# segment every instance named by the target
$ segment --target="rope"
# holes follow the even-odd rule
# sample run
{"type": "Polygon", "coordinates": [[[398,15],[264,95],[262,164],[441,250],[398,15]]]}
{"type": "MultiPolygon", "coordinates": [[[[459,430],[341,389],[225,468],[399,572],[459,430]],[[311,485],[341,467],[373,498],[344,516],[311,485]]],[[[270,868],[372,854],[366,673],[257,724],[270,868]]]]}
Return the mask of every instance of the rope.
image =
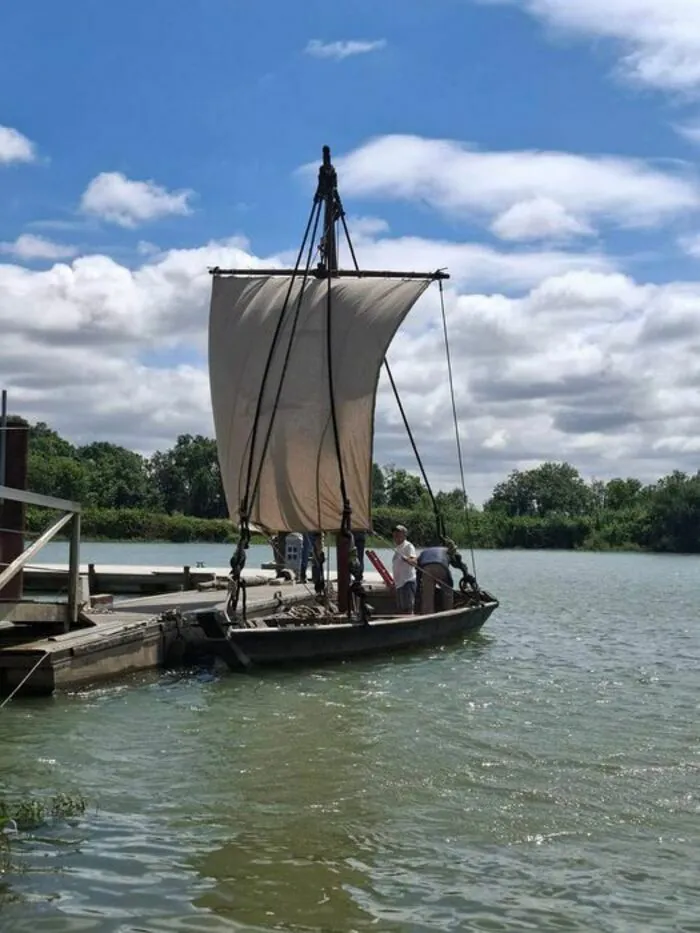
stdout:
{"type": "MultiPolygon", "coordinates": [[[[383,362],[406,430],[434,511],[437,534],[441,539],[445,534],[444,522],[431,487],[411,429],[386,356],[383,362]]],[[[340,218],[356,272],[360,270],[342,206],[339,200],[340,218]]]]}
{"type": "Polygon", "coordinates": [[[0,709],[4,708],[21,688],[34,672],[47,657],[49,657],[49,652],[44,652],[44,653],[32,668],[2,703],[0,703],[0,709]]]}
{"type": "Polygon", "coordinates": [[[439,538],[445,537],[445,529],[444,522],[431,487],[421,458],[416,444],[402,403],[387,359],[385,358],[384,363],[394,394],[400,412],[424,482],[431,501],[435,517],[437,534],[439,538]]]}
{"type": "Polygon", "coordinates": [[[232,586],[227,608],[227,614],[236,612],[240,595],[242,597],[242,617],[245,623],[247,603],[244,580],[240,576],[246,560],[245,553],[249,545],[250,536],[249,519],[250,508],[258,492],[275,417],[278,408],[309,271],[313,247],[317,231],[322,203],[317,194],[312,208],[287,291],[278,319],[269,350],[258,396],[253,423],[244,497],[240,505],[240,520],[241,532],[236,551],[231,562],[232,586]],[[261,454],[251,495],[251,484],[260,416],[267,382],[289,303],[310,232],[311,236],[305,268],[289,341],[261,454]]]}
{"type": "MultiPolygon", "coordinates": [[[[286,351],[265,438],[262,449],[254,487],[250,502],[254,501],[257,494],[262,476],[265,460],[285,380],[291,354],[307,281],[309,277],[313,246],[317,231],[320,217],[321,201],[315,204],[316,215],[301,285],[286,351]]],[[[264,380],[257,405],[254,424],[257,428],[264,390],[264,380]]],[[[291,282],[280,317],[280,325],[285,311],[291,292],[291,282]]],[[[276,331],[268,363],[271,362],[275,342],[280,333],[276,331]]],[[[295,274],[291,278],[292,284],[296,278],[295,274]]]]}
{"type": "Polygon", "coordinates": [[[447,327],[444,294],[442,280],[439,280],[439,288],[442,320],[451,399],[461,483],[462,492],[464,497],[464,508],[473,574],[476,578],[477,574],[473,542],[473,536],[471,524],[471,519],[467,496],[459,427],[455,396],[447,327]]]}
{"type": "Polygon", "coordinates": [[[333,376],[332,349],[332,278],[329,271],[327,282],[326,315],[326,341],[328,372],[329,398],[335,450],[338,463],[341,495],[343,502],[343,530],[349,530],[349,526],[351,511],[348,499],[342,457],[335,399],[335,392],[333,376]]]}
{"type": "MultiPolygon", "coordinates": [[[[288,305],[310,232],[313,224],[310,251],[313,246],[320,214],[321,202],[315,198],[290,281],[289,285],[273,336],[264,371],[255,411],[252,430],[245,491],[241,509],[247,521],[248,512],[257,491],[265,455],[271,431],[271,427],[279,398],[279,390],[271,418],[270,425],[260,460],[260,464],[252,498],[250,494],[250,486],[252,478],[258,427],[266,385],[279,338],[285,318],[288,305]]],[[[304,274],[304,284],[308,275],[308,262],[304,274]]],[[[286,362],[280,382],[280,390],[286,368],[286,362]]],[[[298,307],[300,306],[304,288],[303,284],[298,307]]]]}

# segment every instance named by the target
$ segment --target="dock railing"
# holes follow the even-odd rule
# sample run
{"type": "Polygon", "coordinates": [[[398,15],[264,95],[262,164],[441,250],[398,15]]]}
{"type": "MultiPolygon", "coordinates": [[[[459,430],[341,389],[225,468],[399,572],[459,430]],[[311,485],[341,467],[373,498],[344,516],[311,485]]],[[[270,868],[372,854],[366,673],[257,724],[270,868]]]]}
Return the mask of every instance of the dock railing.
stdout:
{"type": "Polygon", "coordinates": [[[11,580],[34,558],[37,553],[70,523],[68,606],[66,629],[77,623],[80,609],[79,600],[80,566],[81,504],[75,502],[0,485],[0,501],[5,500],[61,511],[63,515],[10,563],[0,571],[0,594],[6,584],[11,580]]]}

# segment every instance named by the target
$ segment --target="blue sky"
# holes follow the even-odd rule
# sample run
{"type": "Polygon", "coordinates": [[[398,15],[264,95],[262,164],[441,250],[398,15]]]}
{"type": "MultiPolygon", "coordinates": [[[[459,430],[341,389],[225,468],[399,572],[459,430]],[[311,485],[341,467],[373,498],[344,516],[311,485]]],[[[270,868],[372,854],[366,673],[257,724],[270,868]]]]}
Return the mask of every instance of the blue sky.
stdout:
{"type": "MultiPolygon", "coordinates": [[[[664,160],[697,156],[691,145],[673,131],[672,122],[684,113],[678,103],[653,90],[641,91],[611,81],[615,50],[561,37],[548,42],[541,25],[515,6],[483,5],[465,0],[403,0],[399,17],[395,0],[356,0],[350,5],[307,0],[302,3],[208,0],[174,3],[163,0],[125,0],[117,6],[84,0],[31,0],[6,6],[0,16],[0,77],[5,88],[1,119],[37,142],[39,153],[49,161],[40,168],[19,168],[0,174],[0,196],[5,207],[0,220],[0,237],[8,241],[32,221],[69,219],[89,179],[103,171],[120,171],[130,178],[153,179],[168,189],[193,189],[193,215],[184,223],[170,220],[149,227],[149,235],[165,237],[168,245],[184,246],[242,231],[262,253],[290,247],[304,222],[310,191],[293,173],[299,165],[315,158],[324,141],[340,154],[379,134],[407,133],[469,141],[487,149],[548,149],[584,153],[605,153],[664,160]],[[303,54],[310,37],[329,42],[350,38],[386,40],[385,49],[336,61],[303,54]]],[[[455,230],[430,212],[383,204],[381,212],[399,232],[454,236],[455,230]]],[[[104,246],[105,231],[83,231],[83,240],[104,246]]],[[[135,241],[111,229],[107,242],[122,247],[135,241]]],[[[378,209],[358,199],[350,206],[363,214],[378,209]]]]}
{"type": "MultiPolygon", "coordinates": [[[[694,385],[678,386],[678,346],[671,341],[651,351],[651,336],[672,333],[694,347],[690,324],[700,292],[700,183],[697,170],[700,136],[700,3],[683,0],[401,0],[357,0],[352,3],[125,0],[117,6],[86,0],[26,0],[0,9],[0,249],[0,318],[14,321],[16,348],[0,359],[0,373],[30,416],[44,417],[77,438],[96,433],[147,450],[209,421],[203,336],[206,326],[206,264],[221,257],[272,257],[296,247],[308,214],[314,179],[298,171],[330,143],[338,161],[346,209],[356,220],[361,258],[370,264],[451,266],[457,275],[450,296],[456,326],[465,330],[460,370],[474,469],[484,486],[514,466],[565,455],[591,473],[635,471],[648,477],[672,465],[695,462],[694,385]],[[86,388],[70,376],[85,345],[105,366],[85,372],[96,399],[74,414],[86,388]],[[611,372],[625,383],[617,395],[583,387],[578,398],[567,381],[573,372],[601,388],[611,372]],[[622,434],[594,421],[611,403],[629,416],[622,434]],[[51,350],[54,383],[40,388],[30,363],[51,350]],[[123,392],[137,370],[138,390],[123,392]],[[146,422],[135,428],[134,405],[146,422]],[[677,412],[669,399],[684,399],[677,412]]],[[[395,352],[417,420],[432,439],[441,402],[411,395],[412,373],[429,362],[427,311],[401,333],[395,352]]],[[[385,458],[396,459],[393,417],[380,398],[378,445],[385,458]]]]}

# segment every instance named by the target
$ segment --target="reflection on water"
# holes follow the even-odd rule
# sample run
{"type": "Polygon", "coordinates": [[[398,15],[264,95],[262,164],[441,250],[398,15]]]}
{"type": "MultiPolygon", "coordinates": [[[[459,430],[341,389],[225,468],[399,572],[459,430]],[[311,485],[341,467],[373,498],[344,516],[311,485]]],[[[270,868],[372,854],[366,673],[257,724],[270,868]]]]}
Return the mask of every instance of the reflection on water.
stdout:
{"type": "Polygon", "coordinates": [[[0,717],[0,778],[9,791],[82,791],[93,803],[84,818],[57,822],[20,836],[12,852],[16,868],[0,881],[0,933],[292,931],[299,933],[379,931],[700,931],[698,831],[700,764],[697,688],[700,636],[696,622],[700,589],[694,561],[640,556],[481,554],[482,571],[504,601],[485,633],[449,649],[306,671],[218,677],[202,673],[140,677],[123,684],[7,707],[0,717]]]}

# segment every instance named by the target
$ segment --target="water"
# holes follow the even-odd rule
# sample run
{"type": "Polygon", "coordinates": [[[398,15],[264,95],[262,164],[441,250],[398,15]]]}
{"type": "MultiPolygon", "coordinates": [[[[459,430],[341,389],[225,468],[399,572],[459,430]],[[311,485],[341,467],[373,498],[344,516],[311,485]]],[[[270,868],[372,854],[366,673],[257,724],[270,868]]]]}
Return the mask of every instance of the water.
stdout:
{"type": "MultiPolygon", "coordinates": [[[[0,713],[0,779],[9,790],[43,792],[79,790],[92,799],[88,814],[21,837],[13,852],[20,869],[0,878],[1,933],[124,933],[252,931],[421,933],[425,931],[611,931],[700,931],[700,719],[698,694],[700,577],[696,558],[560,553],[479,553],[480,576],[503,600],[484,633],[446,650],[291,673],[248,676],[156,675],[38,702],[12,703],[0,713]]],[[[111,561],[167,563],[226,563],[227,548],[161,545],[146,559],[147,547],[104,545],[111,561]]]]}

